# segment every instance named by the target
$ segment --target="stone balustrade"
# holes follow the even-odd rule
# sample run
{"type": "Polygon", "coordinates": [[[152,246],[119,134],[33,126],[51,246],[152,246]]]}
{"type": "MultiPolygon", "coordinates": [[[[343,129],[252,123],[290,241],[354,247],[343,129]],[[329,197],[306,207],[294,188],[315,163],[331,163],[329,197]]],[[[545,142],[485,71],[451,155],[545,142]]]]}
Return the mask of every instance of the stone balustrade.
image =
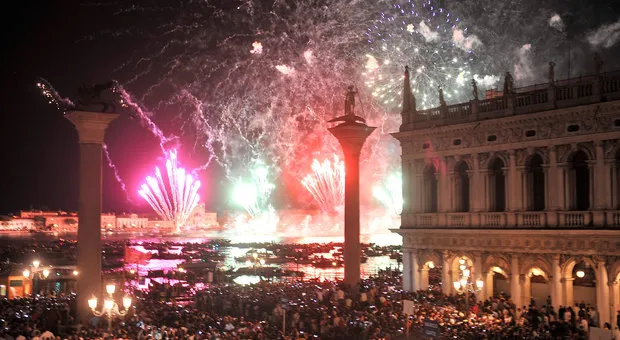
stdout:
{"type": "Polygon", "coordinates": [[[557,228],[564,229],[600,228],[607,229],[620,229],[620,211],[534,211],[512,212],[481,212],[449,213],[405,213],[401,214],[402,222],[402,228],[469,228],[508,229],[512,228],[537,229],[557,228]]]}
{"type": "Polygon", "coordinates": [[[560,80],[552,84],[539,84],[515,89],[510,93],[497,97],[485,99],[475,99],[468,102],[403,113],[403,124],[400,131],[425,128],[447,124],[454,124],[493,118],[497,118],[519,114],[526,114],[561,108],[571,107],[612,100],[620,99],[620,71],[614,71],[598,75],[560,80]]]}

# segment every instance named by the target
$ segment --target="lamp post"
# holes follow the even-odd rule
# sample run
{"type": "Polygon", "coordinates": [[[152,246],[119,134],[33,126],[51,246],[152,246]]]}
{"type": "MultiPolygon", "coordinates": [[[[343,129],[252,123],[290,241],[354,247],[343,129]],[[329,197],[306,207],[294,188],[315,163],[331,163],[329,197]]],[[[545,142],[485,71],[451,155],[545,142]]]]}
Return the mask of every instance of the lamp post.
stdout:
{"type": "Polygon", "coordinates": [[[108,331],[111,331],[112,327],[112,319],[116,316],[122,317],[126,315],[131,307],[132,301],[129,296],[124,296],[122,299],[122,304],[125,309],[121,311],[117,303],[113,298],[116,288],[117,287],[113,284],[106,285],[106,290],[108,297],[104,299],[103,306],[102,310],[98,311],[96,309],[98,304],[98,300],[96,296],[92,296],[88,301],[88,305],[95,316],[107,316],[108,320],[108,331]]]}
{"type": "Polygon", "coordinates": [[[475,280],[475,283],[470,276],[471,272],[466,265],[466,260],[462,258],[459,261],[460,266],[459,267],[460,272],[459,273],[460,279],[453,282],[454,287],[457,293],[465,295],[465,304],[467,316],[469,313],[469,297],[470,291],[477,292],[481,291],[485,283],[480,279],[475,280]]]}
{"type": "Polygon", "coordinates": [[[33,286],[33,292],[35,292],[37,288],[35,284],[37,280],[46,280],[49,276],[51,267],[41,267],[40,264],[41,264],[39,260],[34,260],[32,263],[32,268],[27,268],[23,270],[22,274],[24,278],[28,280],[32,280],[33,286]]]}

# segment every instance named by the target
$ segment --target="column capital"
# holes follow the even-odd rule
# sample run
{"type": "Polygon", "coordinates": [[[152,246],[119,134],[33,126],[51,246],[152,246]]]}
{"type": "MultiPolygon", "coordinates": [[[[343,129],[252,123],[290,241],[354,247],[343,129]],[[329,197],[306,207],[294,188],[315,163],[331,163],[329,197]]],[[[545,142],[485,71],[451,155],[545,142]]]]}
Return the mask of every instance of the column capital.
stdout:
{"type": "Polygon", "coordinates": [[[104,144],[105,131],[112,121],[119,117],[121,115],[114,113],[105,113],[81,111],[71,111],[64,116],[71,121],[77,130],[80,144],[104,144]]]}

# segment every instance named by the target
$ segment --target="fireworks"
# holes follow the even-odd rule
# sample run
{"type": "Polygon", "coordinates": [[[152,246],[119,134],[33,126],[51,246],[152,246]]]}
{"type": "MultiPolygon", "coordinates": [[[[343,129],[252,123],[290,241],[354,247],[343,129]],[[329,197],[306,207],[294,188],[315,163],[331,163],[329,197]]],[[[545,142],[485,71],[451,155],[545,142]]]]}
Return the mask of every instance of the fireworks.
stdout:
{"type": "Polygon", "coordinates": [[[325,159],[322,163],[314,159],[311,167],[312,173],[305,176],[301,182],[304,187],[309,191],[318,204],[322,211],[329,213],[335,213],[337,208],[341,207],[344,202],[345,174],[344,162],[339,160],[338,156],[334,156],[333,163],[325,159]]]}
{"type": "Polygon", "coordinates": [[[393,214],[401,214],[403,206],[402,185],[402,176],[400,172],[396,173],[393,173],[385,178],[384,182],[373,186],[373,196],[380,202],[393,214]]]}
{"type": "Polygon", "coordinates": [[[468,100],[469,91],[462,91],[468,85],[472,76],[470,65],[474,59],[474,51],[481,43],[477,37],[467,34],[468,29],[457,16],[429,0],[410,0],[406,3],[393,5],[389,11],[382,12],[380,17],[368,28],[366,33],[370,47],[365,66],[365,84],[377,101],[388,109],[400,106],[403,80],[402,71],[405,63],[412,68],[411,83],[420,109],[430,108],[439,105],[439,88],[441,88],[447,101],[456,101],[468,100]]]}
{"type": "Polygon", "coordinates": [[[146,179],[147,184],[142,184],[141,188],[138,192],[149,204],[156,212],[160,217],[166,220],[174,221],[177,233],[184,226],[191,213],[196,206],[199,200],[198,190],[200,186],[200,181],[196,180],[184,169],[178,167],[177,156],[176,149],[169,152],[166,162],[166,168],[167,176],[165,180],[158,166],[155,169],[155,177],[148,176],[146,179]]]}
{"type": "Polygon", "coordinates": [[[259,216],[267,212],[274,211],[270,201],[271,195],[276,186],[269,181],[269,168],[262,162],[256,162],[250,173],[250,180],[237,179],[234,186],[232,197],[234,202],[245,209],[248,214],[253,217],[259,216]]]}

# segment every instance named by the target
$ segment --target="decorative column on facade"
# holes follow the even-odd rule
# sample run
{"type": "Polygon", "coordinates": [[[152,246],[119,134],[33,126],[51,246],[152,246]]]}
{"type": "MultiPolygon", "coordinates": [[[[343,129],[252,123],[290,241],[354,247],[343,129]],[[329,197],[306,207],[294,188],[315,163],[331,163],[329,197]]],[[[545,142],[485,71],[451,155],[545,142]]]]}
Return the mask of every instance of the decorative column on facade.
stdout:
{"type": "Polygon", "coordinates": [[[411,291],[416,291],[420,290],[420,279],[419,268],[418,251],[414,249],[411,255],[411,264],[412,286],[411,291]]]}
{"type": "Polygon", "coordinates": [[[517,225],[516,216],[516,211],[522,210],[520,202],[522,201],[522,194],[521,185],[522,181],[517,169],[516,158],[516,154],[515,150],[508,150],[509,160],[508,174],[509,184],[505,197],[506,206],[509,211],[507,215],[507,226],[513,226],[517,225]]]}
{"type": "Polygon", "coordinates": [[[412,291],[412,273],[414,269],[411,262],[412,250],[405,248],[403,248],[402,260],[403,266],[403,279],[402,277],[403,290],[408,291],[412,291]]]}
{"type": "Polygon", "coordinates": [[[429,267],[425,264],[423,264],[419,266],[420,279],[419,282],[419,290],[428,290],[429,286],[429,267]]]}
{"type": "Polygon", "coordinates": [[[547,222],[549,226],[556,226],[559,224],[557,211],[563,210],[564,194],[564,185],[562,169],[558,168],[557,147],[553,145],[549,147],[549,162],[548,175],[545,182],[548,194],[547,210],[553,211],[556,213],[547,213],[547,222]]]}
{"type": "Polygon", "coordinates": [[[521,298],[522,290],[521,292],[520,272],[518,254],[511,254],[511,269],[510,288],[511,298],[513,302],[517,308],[522,307],[522,302],[521,298]]]}
{"type": "MultiPolygon", "coordinates": [[[[450,211],[450,199],[451,201],[450,189],[451,179],[446,170],[446,158],[440,158],[439,167],[437,175],[438,181],[438,201],[437,212],[445,213],[450,211]]],[[[447,226],[446,214],[439,214],[438,226],[439,225],[447,226]]]]}
{"type": "Polygon", "coordinates": [[[479,192],[479,188],[481,183],[480,178],[480,159],[479,154],[475,153],[471,155],[472,159],[473,166],[471,178],[470,189],[471,187],[470,194],[470,208],[472,212],[481,212],[481,205],[480,200],[481,202],[482,197],[479,192]]]}
{"type": "Polygon", "coordinates": [[[452,285],[452,272],[451,267],[449,261],[449,253],[445,250],[442,254],[442,290],[445,295],[450,295],[452,292],[453,283],[452,285]]]}
{"type": "Polygon", "coordinates": [[[610,296],[608,275],[604,259],[599,259],[596,264],[597,278],[596,286],[597,292],[597,306],[599,314],[599,323],[598,327],[602,327],[605,322],[610,322],[610,305],[611,301],[610,296]]]}
{"type": "Polygon", "coordinates": [[[570,305],[570,306],[574,305],[573,285],[574,279],[572,276],[567,276],[563,278],[562,279],[563,287],[562,294],[564,298],[564,305],[570,305]]]}
{"type": "Polygon", "coordinates": [[[595,162],[593,174],[594,180],[594,193],[593,191],[594,203],[593,222],[595,226],[601,226],[605,225],[605,214],[604,210],[611,208],[609,205],[610,187],[611,181],[610,174],[605,164],[603,142],[601,141],[594,142],[595,148],[595,162]]]}
{"type": "Polygon", "coordinates": [[[531,276],[528,274],[523,274],[519,276],[519,278],[521,282],[521,288],[522,296],[521,300],[522,306],[529,306],[531,299],[531,290],[532,292],[531,283],[531,276]]]}
{"type": "Polygon", "coordinates": [[[403,155],[401,160],[402,172],[402,188],[401,186],[403,200],[402,215],[404,216],[409,214],[412,210],[410,195],[416,191],[411,191],[411,183],[414,178],[413,170],[410,161],[406,160],[403,155]]]}
{"type": "MultiPolygon", "coordinates": [[[[474,269],[473,271],[474,277],[472,277],[472,282],[476,282],[478,280],[482,280],[484,283],[484,277],[482,272],[483,262],[482,258],[482,254],[478,253],[475,253],[473,261],[474,269]]],[[[476,292],[477,301],[484,301],[486,297],[485,296],[485,291],[484,289],[480,289],[480,290],[476,292]]]]}
{"type": "Polygon", "coordinates": [[[618,170],[616,161],[613,159],[607,161],[606,167],[610,177],[610,189],[609,187],[610,207],[608,207],[612,210],[616,210],[620,208],[620,205],[618,201],[619,197],[618,196],[618,192],[620,188],[618,184],[618,170]]]}
{"type": "Polygon", "coordinates": [[[557,312],[562,304],[562,291],[561,278],[560,257],[559,253],[552,256],[551,291],[552,305],[557,312]]]}

